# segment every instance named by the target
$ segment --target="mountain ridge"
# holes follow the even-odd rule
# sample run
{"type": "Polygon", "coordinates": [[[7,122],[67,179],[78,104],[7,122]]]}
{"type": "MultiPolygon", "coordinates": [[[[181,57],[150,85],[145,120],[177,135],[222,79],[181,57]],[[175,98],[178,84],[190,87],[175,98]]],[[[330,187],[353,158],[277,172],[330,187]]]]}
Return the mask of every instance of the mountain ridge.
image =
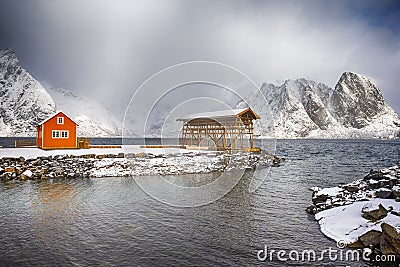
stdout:
{"type": "MultiPolygon", "coordinates": [[[[288,79],[279,83],[263,83],[260,89],[251,93],[239,106],[249,106],[261,116],[261,120],[255,121],[255,130],[257,135],[269,138],[394,138],[400,131],[400,119],[398,115],[386,102],[380,90],[371,79],[353,72],[343,72],[333,89],[322,83],[301,78],[295,79],[288,79]]],[[[96,102],[89,98],[63,88],[52,87],[46,88],[26,71],[20,64],[14,52],[10,49],[0,50],[0,136],[35,136],[37,124],[58,110],[62,110],[79,123],[78,135],[90,137],[114,137],[122,135],[122,123],[109,111],[96,102]]],[[[152,118],[155,122],[155,127],[148,130],[153,133],[159,132],[157,128],[165,124],[163,120],[157,116],[152,118]]],[[[161,111],[154,114],[163,114],[168,111],[161,111]]]]}
{"type": "Polygon", "coordinates": [[[397,113],[386,103],[380,90],[373,81],[364,76],[351,72],[344,72],[335,86],[331,88],[325,84],[301,78],[295,80],[287,79],[281,84],[263,83],[259,91],[252,92],[246,100],[238,105],[250,105],[255,111],[260,113],[261,119],[255,123],[259,135],[272,138],[394,138],[399,132],[400,119],[397,113]]]}
{"type": "Polygon", "coordinates": [[[1,99],[0,106],[0,136],[6,137],[9,136],[34,137],[36,134],[36,125],[60,109],[64,111],[80,125],[78,128],[78,135],[92,137],[101,137],[120,136],[122,132],[122,127],[120,122],[107,110],[94,101],[88,98],[62,88],[46,88],[26,71],[20,64],[13,50],[9,49],[0,50],[0,95],[1,99]]]}

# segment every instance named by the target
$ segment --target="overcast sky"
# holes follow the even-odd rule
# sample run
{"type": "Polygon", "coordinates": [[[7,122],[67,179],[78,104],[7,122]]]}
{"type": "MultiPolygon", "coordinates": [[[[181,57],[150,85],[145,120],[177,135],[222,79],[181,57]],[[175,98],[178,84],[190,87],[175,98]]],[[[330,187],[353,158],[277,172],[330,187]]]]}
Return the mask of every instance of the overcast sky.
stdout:
{"type": "Polygon", "coordinates": [[[15,51],[22,65],[36,78],[53,86],[62,87],[92,96],[118,113],[124,109],[134,90],[151,75],[168,66],[192,60],[206,60],[219,62],[233,66],[248,75],[259,85],[265,82],[301,77],[325,83],[333,88],[343,71],[353,71],[372,78],[377,84],[392,107],[400,113],[400,1],[394,1],[238,1],[184,1],[164,0],[160,1],[96,0],[2,0],[0,22],[0,49],[11,48],[15,51]]]}

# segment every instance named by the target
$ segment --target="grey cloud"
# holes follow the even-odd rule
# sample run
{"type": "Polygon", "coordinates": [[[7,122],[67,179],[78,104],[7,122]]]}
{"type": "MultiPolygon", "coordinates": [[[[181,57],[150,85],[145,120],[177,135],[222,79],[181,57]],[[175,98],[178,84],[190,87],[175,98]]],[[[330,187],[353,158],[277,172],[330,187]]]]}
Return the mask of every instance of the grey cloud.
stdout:
{"type": "Polygon", "coordinates": [[[65,1],[58,0],[14,1],[4,1],[5,15],[0,18],[1,30],[0,48],[10,47],[14,49],[25,67],[39,79],[51,84],[82,92],[94,97],[121,115],[133,91],[152,74],[173,64],[194,60],[207,60],[220,62],[234,66],[250,76],[259,84],[266,81],[303,77],[326,83],[332,87],[343,71],[354,71],[373,78],[382,90],[390,105],[400,112],[400,91],[397,86],[400,82],[400,43],[399,28],[396,24],[400,15],[397,1],[129,1],[121,0],[111,1],[99,0],[79,1],[75,0],[65,1]]]}

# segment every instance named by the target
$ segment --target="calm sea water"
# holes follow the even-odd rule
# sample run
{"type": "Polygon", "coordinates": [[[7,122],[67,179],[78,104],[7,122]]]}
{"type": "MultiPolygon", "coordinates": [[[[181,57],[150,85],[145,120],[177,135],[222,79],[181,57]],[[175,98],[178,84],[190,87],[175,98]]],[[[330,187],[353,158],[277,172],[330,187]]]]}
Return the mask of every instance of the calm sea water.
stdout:
{"type": "MultiPolygon", "coordinates": [[[[371,266],[364,262],[325,261],[321,262],[289,262],[270,261],[260,262],[257,258],[257,251],[267,245],[269,249],[299,250],[312,249],[318,251],[336,247],[336,243],[323,236],[316,221],[303,210],[311,203],[311,192],[307,189],[313,186],[333,186],[360,178],[371,169],[395,165],[400,141],[330,140],[282,140],[277,142],[276,154],[288,159],[281,167],[272,168],[263,185],[255,193],[249,193],[247,186],[254,172],[248,170],[237,186],[225,196],[212,204],[194,208],[177,208],[158,202],[142,191],[133,178],[112,178],[2,183],[0,187],[0,266],[58,266],[62,265],[75,266],[252,266],[371,266]]],[[[182,178],[190,180],[208,179],[209,175],[189,175],[182,178]]]]}

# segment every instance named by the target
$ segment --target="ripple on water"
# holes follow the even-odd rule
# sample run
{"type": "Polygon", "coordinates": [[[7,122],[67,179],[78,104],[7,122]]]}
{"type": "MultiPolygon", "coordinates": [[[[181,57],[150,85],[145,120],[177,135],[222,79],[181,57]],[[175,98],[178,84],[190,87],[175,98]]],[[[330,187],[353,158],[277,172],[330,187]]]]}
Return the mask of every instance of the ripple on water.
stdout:
{"type": "MultiPolygon", "coordinates": [[[[272,249],[314,249],[320,252],[330,246],[335,248],[335,243],[327,239],[320,233],[318,225],[303,209],[311,202],[311,192],[307,189],[313,186],[327,187],[349,182],[362,177],[369,169],[394,165],[400,145],[399,141],[301,140],[278,140],[276,154],[288,159],[281,167],[273,168],[267,177],[256,177],[265,182],[253,194],[248,191],[252,175],[264,175],[264,172],[247,171],[237,186],[223,198],[209,205],[193,208],[176,208],[156,201],[141,190],[132,178],[110,178],[44,181],[40,182],[7,182],[0,185],[0,250],[0,265],[119,265],[123,266],[188,265],[221,265],[244,266],[253,265],[282,266],[281,262],[258,262],[255,253],[266,245],[272,249]]],[[[204,181],[216,179],[215,174],[175,177],[166,177],[172,182],[178,182],[187,185],[201,185],[204,181]]],[[[286,266],[336,266],[340,264],[326,261],[313,263],[285,262],[286,266]]],[[[366,266],[366,263],[341,263],[353,266],[366,266]]]]}

